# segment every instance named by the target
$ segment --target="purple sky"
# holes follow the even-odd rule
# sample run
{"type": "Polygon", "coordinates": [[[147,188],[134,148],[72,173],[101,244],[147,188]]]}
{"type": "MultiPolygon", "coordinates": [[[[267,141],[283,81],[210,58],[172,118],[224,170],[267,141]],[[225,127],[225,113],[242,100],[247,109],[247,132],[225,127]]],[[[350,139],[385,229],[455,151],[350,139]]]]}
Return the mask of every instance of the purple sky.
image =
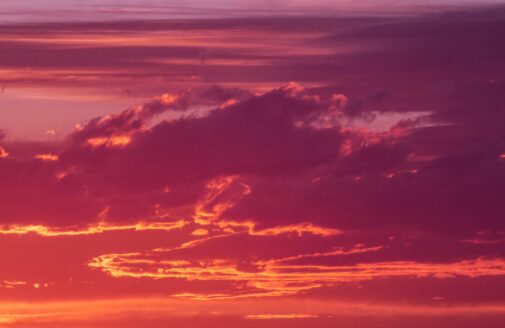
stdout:
{"type": "Polygon", "coordinates": [[[397,14],[401,12],[416,13],[426,11],[449,10],[459,9],[467,7],[480,7],[501,4],[502,0],[363,0],[359,1],[349,0],[312,0],[308,2],[303,0],[251,0],[241,1],[219,0],[206,1],[202,0],[103,0],[2,0],[0,4],[0,12],[3,17],[0,23],[14,22],[55,21],[97,20],[112,20],[129,18],[136,19],[157,19],[199,17],[219,17],[282,14],[295,15],[301,15],[310,12],[329,14],[340,14],[344,12],[379,13],[397,14]]]}

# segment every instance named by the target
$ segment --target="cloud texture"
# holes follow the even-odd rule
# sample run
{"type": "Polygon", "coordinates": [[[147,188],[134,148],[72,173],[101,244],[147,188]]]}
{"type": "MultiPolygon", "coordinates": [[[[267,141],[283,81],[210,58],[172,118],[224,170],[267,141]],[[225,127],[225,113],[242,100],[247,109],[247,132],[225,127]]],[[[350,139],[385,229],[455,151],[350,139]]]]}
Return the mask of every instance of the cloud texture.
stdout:
{"type": "Polygon", "coordinates": [[[3,114],[10,122],[45,121],[66,126],[67,133],[46,125],[43,137],[31,140],[8,126],[0,132],[0,324],[16,327],[106,327],[114,324],[196,326],[294,327],[311,323],[318,327],[367,325],[377,327],[428,325],[439,327],[499,326],[503,325],[505,281],[505,129],[505,105],[503,10],[499,9],[423,15],[320,17],[251,17],[246,19],[174,20],[10,25],[0,30],[0,63],[2,91],[0,101],[14,107],[35,102],[39,110],[34,117],[3,114]],[[84,113],[71,106],[89,106],[90,97],[112,107],[84,113]],[[46,100],[31,93],[31,89],[48,90],[46,100]],[[54,105],[74,104],[59,113],[54,105]]]}

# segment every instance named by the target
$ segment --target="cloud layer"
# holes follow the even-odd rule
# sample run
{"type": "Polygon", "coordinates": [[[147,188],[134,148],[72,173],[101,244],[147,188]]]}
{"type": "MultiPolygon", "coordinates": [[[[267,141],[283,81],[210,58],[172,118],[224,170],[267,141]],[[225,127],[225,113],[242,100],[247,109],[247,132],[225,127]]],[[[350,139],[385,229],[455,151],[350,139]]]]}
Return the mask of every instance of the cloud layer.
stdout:
{"type": "Polygon", "coordinates": [[[39,110],[34,116],[4,114],[11,122],[48,122],[70,126],[67,133],[46,125],[43,137],[33,141],[15,135],[8,123],[0,135],[0,323],[15,327],[104,326],[124,323],[155,326],[289,326],[304,325],[353,327],[364,322],[373,327],[429,325],[437,327],[499,326],[503,323],[505,282],[505,207],[502,199],[505,192],[505,97],[503,31],[505,23],[502,9],[428,15],[354,16],[315,19],[303,17],[196,20],[8,25],[0,33],[1,101],[15,109],[34,100],[39,110]],[[69,97],[71,105],[85,108],[90,96],[112,106],[84,114],[71,108],[60,112],[53,105],[69,97]],[[32,88],[43,90],[46,100],[31,93],[32,88]],[[121,111],[116,108],[122,102],[128,102],[121,111]]]}

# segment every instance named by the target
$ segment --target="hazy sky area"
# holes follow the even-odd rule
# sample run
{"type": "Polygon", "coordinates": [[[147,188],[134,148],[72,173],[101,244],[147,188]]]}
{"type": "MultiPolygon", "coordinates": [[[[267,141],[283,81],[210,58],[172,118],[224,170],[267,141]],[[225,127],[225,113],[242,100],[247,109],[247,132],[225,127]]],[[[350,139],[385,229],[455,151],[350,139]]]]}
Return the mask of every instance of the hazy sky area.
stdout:
{"type": "Polygon", "coordinates": [[[401,12],[417,13],[427,11],[453,10],[468,7],[481,7],[503,3],[502,0],[369,0],[354,1],[342,0],[262,0],[232,1],[219,0],[215,1],[189,0],[170,1],[156,0],[108,0],[104,1],[88,0],[1,0],[0,5],[0,23],[13,22],[102,20],[182,18],[197,17],[220,17],[262,15],[303,15],[311,12],[329,15],[341,15],[346,12],[355,12],[363,14],[397,14],[401,12]]]}
{"type": "MultiPolygon", "coordinates": [[[[460,15],[470,10],[483,15],[500,13],[500,7],[487,7],[492,1],[314,1],[308,3],[301,1],[89,1],[58,0],[36,1],[21,1],[2,0],[0,4],[0,23],[4,25],[0,32],[2,40],[0,59],[1,120],[8,137],[16,139],[61,138],[77,124],[102,113],[111,113],[147,100],[171,86],[179,89],[187,86],[225,83],[229,85],[243,85],[263,89],[292,81],[307,83],[311,85],[346,84],[344,78],[361,79],[364,85],[373,83],[380,89],[386,76],[355,74],[347,63],[351,54],[371,53],[380,48],[388,48],[392,43],[383,41],[380,35],[354,40],[348,37],[330,41],[322,34],[346,33],[350,26],[360,29],[366,25],[402,24],[405,19],[420,20],[419,15],[440,16],[440,22],[450,12],[460,15]],[[44,22],[61,23],[66,25],[35,25],[44,22]],[[45,134],[50,130],[58,131],[58,136],[45,134]],[[28,121],[24,120],[26,114],[38,119],[28,121]],[[270,30],[274,33],[263,34],[262,29],[270,30]],[[272,15],[285,17],[277,21],[272,15]],[[370,17],[368,22],[358,17],[370,17]],[[316,68],[312,63],[319,60],[316,68]],[[309,12],[311,19],[304,17],[309,12]]],[[[406,43],[410,37],[406,35],[401,37],[406,43]]],[[[360,84],[352,83],[354,89],[360,84]]]]}

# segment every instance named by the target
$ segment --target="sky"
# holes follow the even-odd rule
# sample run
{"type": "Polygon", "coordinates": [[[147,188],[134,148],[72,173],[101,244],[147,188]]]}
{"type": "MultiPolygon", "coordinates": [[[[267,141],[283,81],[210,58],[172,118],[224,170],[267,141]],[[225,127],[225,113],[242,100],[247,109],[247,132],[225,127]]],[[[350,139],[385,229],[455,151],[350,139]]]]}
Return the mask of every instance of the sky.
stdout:
{"type": "Polygon", "coordinates": [[[505,327],[505,129],[505,4],[501,1],[300,1],[126,1],[0,0],[0,328],[93,327],[307,327],[378,328],[415,327],[505,327]]]}

